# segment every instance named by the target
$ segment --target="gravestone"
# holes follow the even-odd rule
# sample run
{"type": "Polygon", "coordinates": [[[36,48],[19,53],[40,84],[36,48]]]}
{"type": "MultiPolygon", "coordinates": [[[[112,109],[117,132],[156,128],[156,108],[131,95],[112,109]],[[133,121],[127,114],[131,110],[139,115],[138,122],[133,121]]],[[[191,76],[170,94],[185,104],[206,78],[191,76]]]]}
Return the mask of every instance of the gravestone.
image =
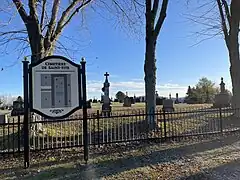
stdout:
{"type": "Polygon", "coordinates": [[[19,96],[16,101],[13,101],[13,108],[11,112],[11,116],[16,116],[25,114],[24,113],[24,102],[21,96],[19,96]]]}
{"type": "Polygon", "coordinates": [[[131,103],[131,104],[135,104],[135,100],[134,97],[130,97],[131,103]]]}
{"type": "Polygon", "coordinates": [[[123,106],[126,107],[131,107],[131,103],[132,105],[131,100],[127,95],[124,99],[124,101],[123,106]]]}
{"type": "Polygon", "coordinates": [[[87,101],[87,108],[90,109],[91,109],[91,101],[89,101],[91,100],[87,101]]]}
{"type": "Polygon", "coordinates": [[[176,97],[175,104],[179,104],[179,100],[178,93],[176,93],[176,97]]]}
{"type": "Polygon", "coordinates": [[[109,116],[111,111],[111,105],[110,107],[111,102],[110,104],[109,92],[110,82],[109,84],[108,78],[109,74],[107,72],[104,74],[105,78],[105,82],[103,83],[103,87],[102,89],[103,93],[104,93],[102,97],[103,103],[102,108],[102,112],[105,116],[109,116]]]}
{"type": "Polygon", "coordinates": [[[167,98],[160,97],[157,97],[156,100],[156,105],[163,105],[163,101],[167,98]]]}
{"type": "Polygon", "coordinates": [[[220,89],[220,93],[216,95],[215,96],[213,107],[217,108],[224,107],[229,107],[230,105],[231,98],[227,91],[226,91],[225,87],[225,83],[223,82],[223,78],[221,78],[220,89]]]}
{"type": "Polygon", "coordinates": [[[0,124],[3,124],[8,123],[8,113],[1,113],[0,116],[0,124]]]}
{"type": "Polygon", "coordinates": [[[171,94],[169,94],[169,99],[167,99],[163,100],[163,108],[162,109],[166,112],[173,112],[174,110],[173,104],[173,100],[171,98],[171,94]]]}
{"type": "Polygon", "coordinates": [[[97,99],[93,99],[93,102],[91,103],[97,103],[98,102],[97,99]]]}
{"type": "Polygon", "coordinates": [[[135,98],[135,103],[140,103],[140,98],[138,97],[135,98]]]}

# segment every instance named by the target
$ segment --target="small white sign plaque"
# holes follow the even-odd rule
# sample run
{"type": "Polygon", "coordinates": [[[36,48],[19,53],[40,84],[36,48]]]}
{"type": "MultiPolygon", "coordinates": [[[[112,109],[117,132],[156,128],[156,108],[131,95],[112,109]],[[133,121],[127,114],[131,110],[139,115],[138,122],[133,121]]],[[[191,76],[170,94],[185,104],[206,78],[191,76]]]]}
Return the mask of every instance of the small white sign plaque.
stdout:
{"type": "Polygon", "coordinates": [[[60,56],[49,56],[41,60],[39,63],[30,65],[30,90],[31,98],[32,102],[30,103],[32,111],[36,112],[47,117],[56,118],[63,117],[72,113],[76,110],[80,108],[81,95],[80,82],[80,65],[76,64],[64,57],[60,56]]]}

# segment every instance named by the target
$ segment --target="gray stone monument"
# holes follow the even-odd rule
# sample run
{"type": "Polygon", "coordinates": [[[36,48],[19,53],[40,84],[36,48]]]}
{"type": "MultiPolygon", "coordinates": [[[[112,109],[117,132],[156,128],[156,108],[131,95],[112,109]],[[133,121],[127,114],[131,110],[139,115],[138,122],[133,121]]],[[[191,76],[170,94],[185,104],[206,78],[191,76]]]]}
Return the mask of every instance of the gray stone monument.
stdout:
{"type": "Polygon", "coordinates": [[[0,124],[3,124],[8,123],[8,119],[9,113],[0,113],[0,124]]]}
{"type": "Polygon", "coordinates": [[[176,97],[175,104],[179,104],[179,98],[178,93],[176,93],[176,97]]]}
{"type": "Polygon", "coordinates": [[[124,99],[124,101],[123,106],[126,107],[131,107],[132,102],[131,101],[131,100],[127,95],[124,99]]]}
{"type": "Polygon", "coordinates": [[[110,104],[109,92],[110,82],[109,84],[108,78],[109,74],[107,72],[103,75],[107,78],[105,78],[105,83],[104,81],[102,90],[104,94],[103,95],[103,102],[102,109],[102,113],[106,114],[105,115],[110,113],[111,111],[111,104],[110,106],[111,102],[110,104]]]}
{"type": "Polygon", "coordinates": [[[221,78],[220,89],[220,93],[216,95],[215,96],[213,107],[219,108],[222,107],[229,107],[230,105],[231,98],[227,91],[226,91],[225,87],[225,83],[223,82],[223,78],[221,78]]]}
{"type": "Polygon", "coordinates": [[[169,99],[164,99],[163,102],[163,108],[162,109],[166,112],[173,112],[174,110],[173,104],[173,100],[171,98],[171,94],[169,94],[169,99]]]}

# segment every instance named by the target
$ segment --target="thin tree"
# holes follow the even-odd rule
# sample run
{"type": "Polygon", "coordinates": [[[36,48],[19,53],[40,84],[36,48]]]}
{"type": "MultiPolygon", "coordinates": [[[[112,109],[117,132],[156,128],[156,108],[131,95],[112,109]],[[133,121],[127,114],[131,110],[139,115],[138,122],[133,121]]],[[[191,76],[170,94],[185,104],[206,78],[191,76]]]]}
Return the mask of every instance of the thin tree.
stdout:
{"type": "MultiPolygon", "coordinates": [[[[146,112],[148,114],[154,114],[156,106],[156,97],[155,93],[156,85],[156,46],[158,37],[166,17],[167,10],[168,4],[168,0],[130,0],[126,1],[120,0],[100,0],[98,6],[100,7],[104,7],[103,9],[107,10],[116,18],[119,23],[117,25],[126,24],[127,30],[131,30],[135,34],[141,33],[141,27],[145,27],[145,40],[146,44],[145,51],[145,56],[144,71],[145,75],[144,80],[145,80],[146,112]],[[142,23],[143,18],[142,16],[145,12],[145,23],[142,23]]],[[[154,116],[148,115],[147,119],[151,125],[155,126],[155,121],[154,116]]]]}
{"type": "MultiPolygon", "coordinates": [[[[159,34],[165,19],[168,5],[168,0],[163,0],[161,7],[159,4],[159,0],[147,0],[145,1],[146,5],[146,39],[145,60],[144,68],[145,76],[145,84],[146,106],[146,113],[150,114],[154,114],[155,113],[156,103],[155,90],[156,92],[156,47],[158,36],[159,34]]],[[[148,120],[151,125],[155,127],[155,121],[154,116],[148,116],[148,120]]]]}
{"type": "Polygon", "coordinates": [[[233,95],[232,106],[235,108],[240,108],[240,69],[239,71],[240,65],[239,43],[240,17],[240,1],[238,0],[233,0],[229,3],[225,0],[217,0],[217,3],[221,20],[222,25],[222,29],[224,36],[226,45],[228,50],[230,63],[230,72],[232,83],[232,89],[233,95]]]}
{"type": "MultiPolygon", "coordinates": [[[[219,35],[224,37],[225,42],[228,52],[229,59],[230,63],[230,72],[232,84],[232,91],[233,95],[232,102],[232,108],[240,108],[240,74],[239,67],[240,69],[239,38],[239,33],[240,25],[239,27],[240,15],[240,0],[205,0],[203,1],[198,1],[198,3],[202,3],[198,7],[195,12],[195,14],[198,9],[202,14],[188,15],[188,17],[191,21],[201,25],[203,28],[196,33],[198,37],[202,38],[203,36],[207,37],[200,40],[197,44],[207,39],[210,39],[219,35]]],[[[190,2],[193,0],[189,0],[186,2],[190,2]]]]}

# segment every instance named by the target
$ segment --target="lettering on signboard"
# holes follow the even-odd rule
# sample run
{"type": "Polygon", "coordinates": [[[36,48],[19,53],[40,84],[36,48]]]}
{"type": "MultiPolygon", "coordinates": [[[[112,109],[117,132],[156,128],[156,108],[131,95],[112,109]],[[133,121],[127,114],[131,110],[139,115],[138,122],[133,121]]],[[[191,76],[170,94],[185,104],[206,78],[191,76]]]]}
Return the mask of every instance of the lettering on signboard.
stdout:
{"type": "Polygon", "coordinates": [[[67,64],[64,62],[45,62],[45,64],[40,68],[43,69],[70,69],[69,65],[68,67],[67,64]]]}
{"type": "Polygon", "coordinates": [[[55,110],[50,110],[51,113],[56,114],[62,113],[64,110],[65,109],[53,109],[55,110]]]}

